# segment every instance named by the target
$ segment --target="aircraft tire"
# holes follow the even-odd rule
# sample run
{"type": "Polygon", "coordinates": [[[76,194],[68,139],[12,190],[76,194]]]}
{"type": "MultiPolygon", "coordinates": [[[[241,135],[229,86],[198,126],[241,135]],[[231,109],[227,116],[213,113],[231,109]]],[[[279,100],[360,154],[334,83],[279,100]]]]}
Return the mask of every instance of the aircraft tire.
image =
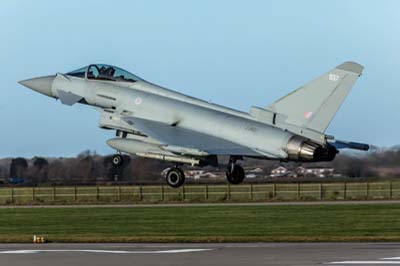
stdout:
{"type": "Polygon", "coordinates": [[[183,185],[185,181],[185,176],[183,170],[179,169],[181,168],[174,167],[169,170],[166,175],[166,181],[169,186],[175,188],[177,188],[183,185]]]}
{"type": "Polygon", "coordinates": [[[123,163],[123,159],[122,155],[118,154],[117,154],[113,156],[112,159],[112,164],[117,167],[122,165],[123,163]]]}
{"type": "Polygon", "coordinates": [[[234,184],[238,184],[242,183],[245,177],[245,172],[243,168],[240,165],[234,164],[233,169],[231,164],[229,164],[226,173],[226,177],[229,183],[234,184]]]}

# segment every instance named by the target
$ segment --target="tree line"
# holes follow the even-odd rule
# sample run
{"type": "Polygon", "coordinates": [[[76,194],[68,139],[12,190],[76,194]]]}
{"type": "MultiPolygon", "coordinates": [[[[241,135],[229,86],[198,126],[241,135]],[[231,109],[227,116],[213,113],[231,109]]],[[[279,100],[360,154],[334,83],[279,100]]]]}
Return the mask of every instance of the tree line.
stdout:
{"type": "Polygon", "coordinates": [[[21,158],[12,158],[8,165],[4,165],[0,166],[0,179],[8,183],[18,179],[23,180],[23,185],[39,185],[43,184],[52,185],[75,185],[80,184],[113,183],[148,183],[157,182],[161,179],[160,172],[165,168],[165,164],[159,161],[146,159],[135,157],[124,156],[125,164],[119,168],[112,165],[112,156],[100,156],[94,152],[86,151],[73,158],[51,158],[35,157],[31,159],[21,158]]]}
{"type": "MultiPolygon", "coordinates": [[[[73,158],[51,158],[35,157],[31,159],[21,158],[22,157],[0,160],[0,178],[4,183],[8,183],[13,180],[22,179],[24,185],[66,185],[89,184],[108,183],[131,184],[142,184],[157,183],[164,182],[161,174],[162,170],[172,165],[171,164],[156,160],[134,157],[125,156],[125,164],[121,167],[114,167],[112,164],[112,157],[99,155],[94,152],[86,151],[73,158]]],[[[400,177],[400,146],[387,149],[375,149],[374,151],[366,153],[345,153],[339,154],[333,162],[328,162],[313,164],[301,164],[305,167],[333,167],[337,173],[347,177],[400,177]]],[[[250,159],[243,162],[245,167],[260,167],[264,169],[265,174],[269,174],[272,169],[280,165],[281,163],[273,161],[252,160],[250,159]]],[[[224,171],[223,164],[220,169],[207,168],[213,171],[224,171]]],[[[227,160],[227,158],[222,158],[222,161],[227,160]]]]}

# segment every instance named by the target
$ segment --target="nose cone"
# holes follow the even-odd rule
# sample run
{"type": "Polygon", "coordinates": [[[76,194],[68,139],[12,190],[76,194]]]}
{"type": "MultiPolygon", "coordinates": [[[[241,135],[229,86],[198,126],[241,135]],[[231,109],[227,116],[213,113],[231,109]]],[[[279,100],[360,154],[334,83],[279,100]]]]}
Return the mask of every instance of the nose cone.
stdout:
{"type": "Polygon", "coordinates": [[[53,97],[52,90],[52,85],[55,78],[55,75],[50,76],[40,77],[37,78],[29,79],[17,82],[24,86],[47,96],[53,97]]]}

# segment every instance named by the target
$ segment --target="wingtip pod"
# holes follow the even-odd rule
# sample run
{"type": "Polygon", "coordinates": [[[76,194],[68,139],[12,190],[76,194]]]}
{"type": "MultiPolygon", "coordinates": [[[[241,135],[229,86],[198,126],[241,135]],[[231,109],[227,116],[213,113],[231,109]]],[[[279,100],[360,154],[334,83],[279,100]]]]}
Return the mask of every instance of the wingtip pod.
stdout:
{"type": "Polygon", "coordinates": [[[345,62],[335,68],[340,69],[346,71],[355,73],[359,75],[361,75],[362,72],[364,68],[361,64],[355,63],[357,62],[347,61],[349,62],[345,62]]]}

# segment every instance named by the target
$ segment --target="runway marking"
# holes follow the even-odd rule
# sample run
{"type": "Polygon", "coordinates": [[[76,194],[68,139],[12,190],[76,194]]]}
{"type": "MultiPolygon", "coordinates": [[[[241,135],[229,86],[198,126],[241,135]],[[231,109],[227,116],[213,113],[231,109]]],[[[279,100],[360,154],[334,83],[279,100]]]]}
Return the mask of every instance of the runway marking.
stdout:
{"type": "Polygon", "coordinates": [[[79,252],[92,253],[125,254],[175,254],[179,253],[200,252],[214,250],[212,249],[181,249],[167,250],[145,251],[130,251],[108,250],[87,250],[81,249],[83,250],[73,249],[45,249],[41,250],[16,250],[0,251],[0,254],[34,254],[48,252],[79,252]]]}
{"type": "Polygon", "coordinates": [[[387,264],[394,265],[400,265],[400,257],[393,257],[391,258],[382,258],[377,260],[361,261],[347,261],[331,262],[327,264],[334,264],[353,265],[389,265],[387,264]]]}
{"type": "Polygon", "coordinates": [[[400,265],[400,261],[382,261],[374,260],[376,261],[371,260],[373,261],[349,261],[333,262],[327,263],[330,264],[336,264],[353,265],[385,265],[389,264],[396,265],[400,265]]]}

